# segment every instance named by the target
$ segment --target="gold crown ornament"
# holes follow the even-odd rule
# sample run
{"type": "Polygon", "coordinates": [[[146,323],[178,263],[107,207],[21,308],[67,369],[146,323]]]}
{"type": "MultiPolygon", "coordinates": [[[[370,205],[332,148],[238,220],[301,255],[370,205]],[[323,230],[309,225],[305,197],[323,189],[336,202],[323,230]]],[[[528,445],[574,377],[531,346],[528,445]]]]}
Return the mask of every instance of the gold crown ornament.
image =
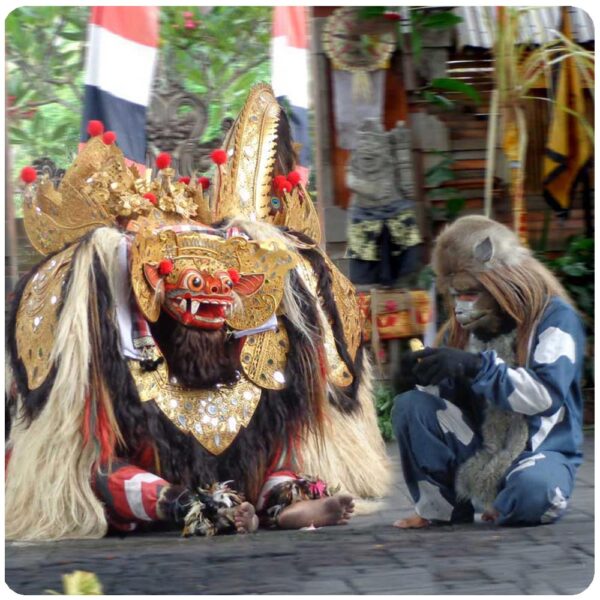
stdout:
{"type": "MultiPolygon", "coordinates": [[[[110,131],[102,135],[100,131],[87,142],[66,172],[57,189],[45,174],[34,191],[30,185],[38,178],[33,168],[25,167],[20,176],[27,186],[24,196],[24,223],[27,234],[34,248],[43,255],[50,254],[77,240],[90,231],[102,226],[121,226],[136,230],[136,219],[143,218],[165,225],[191,221],[208,223],[211,219],[208,202],[203,193],[203,184],[183,177],[174,182],[175,171],[170,167],[170,156],[164,152],[157,157],[158,177],[153,179],[149,168],[143,177],[136,167],[127,165],[122,152],[115,144],[116,136],[110,131]]],[[[98,128],[91,127],[93,120],[88,130],[98,132],[98,128]]]]}

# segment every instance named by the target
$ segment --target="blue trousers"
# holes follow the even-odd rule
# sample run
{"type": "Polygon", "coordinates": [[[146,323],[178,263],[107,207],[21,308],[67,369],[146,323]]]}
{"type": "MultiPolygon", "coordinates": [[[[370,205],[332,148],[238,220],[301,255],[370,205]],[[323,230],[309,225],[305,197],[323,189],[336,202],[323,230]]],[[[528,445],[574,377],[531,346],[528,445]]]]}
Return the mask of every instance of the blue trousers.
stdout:
{"type": "MultiPolygon", "coordinates": [[[[470,425],[458,407],[443,399],[423,391],[413,390],[396,397],[392,413],[392,423],[399,447],[404,477],[418,514],[427,520],[456,523],[472,521],[475,510],[470,501],[458,501],[454,487],[457,468],[482,447],[481,437],[470,425]]],[[[573,488],[575,469],[564,455],[557,451],[522,452],[511,465],[500,482],[498,494],[493,505],[499,516],[494,523],[500,525],[529,525],[554,522],[563,515],[573,488]]]]}

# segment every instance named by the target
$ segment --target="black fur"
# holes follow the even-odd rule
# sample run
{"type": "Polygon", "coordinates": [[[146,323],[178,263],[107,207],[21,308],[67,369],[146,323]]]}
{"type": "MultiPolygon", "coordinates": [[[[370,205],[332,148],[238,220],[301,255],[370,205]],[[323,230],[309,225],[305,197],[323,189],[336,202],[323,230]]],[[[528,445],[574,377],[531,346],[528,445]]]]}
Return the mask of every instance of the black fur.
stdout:
{"type": "MultiPolygon", "coordinates": [[[[265,474],[282,440],[288,440],[301,430],[313,424],[316,412],[312,404],[313,392],[308,388],[307,377],[302,377],[302,357],[311,356],[311,346],[288,320],[283,318],[290,340],[290,349],[286,371],[287,386],[282,392],[267,390],[263,391],[261,400],[247,429],[242,429],[231,447],[219,456],[213,456],[198,443],[193,436],[184,434],[167,418],[153,401],[141,403],[125,360],[120,356],[118,332],[111,316],[115,309],[109,291],[107,278],[99,262],[95,260],[98,312],[105,317],[101,320],[101,341],[104,376],[113,400],[115,416],[128,447],[119,448],[120,457],[131,460],[140,446],[152,442],[158,450],[160,461],[160,475],[171,483],[184,485],[191,488],[208,486],[215,481],[233,480],[232,487],[239,489],[251,500],[255,501],[265,474]]],[[[299,300],[308,318],[316,323],[316,310],[309,293],[298,278],[299,300]]],[[[309,364],[317,364],[317,357],[313,355],[309,364]]]]}
{"type": "Polygon", "coordinates": [[[167,313],[162,312],[157,322],[151,325],[152,335],[163,353],[169,367],[170,374],[176,377],[182,385],[191,388],[202,389],[211,387],[218,383],[231,383],[238,379],[240,368],[237,349],[238,343],[235,339],[227,340],[226,329],[212,330],[206,330],[186,326],[170,317],[167,313]]]}
{"type": "Polygon", "coordinates": [[[322,254],[317,249],[302,249],[301,253],[310,263],[317,278],[318,284],[318,292],[326,315],[330,321],[337,351],[353,377],[353,384],[347,388],[338,388],[338,393],[329,397],[333,404],[341,411],[347,414],[355,413],[360,407],[357,393],[362,371],[363,349],[359,349],[356,356],[356,361],[353,361],[350,355],[345,337],[341,318],[334,298],[332,282],[332,274],[322,254]]]}

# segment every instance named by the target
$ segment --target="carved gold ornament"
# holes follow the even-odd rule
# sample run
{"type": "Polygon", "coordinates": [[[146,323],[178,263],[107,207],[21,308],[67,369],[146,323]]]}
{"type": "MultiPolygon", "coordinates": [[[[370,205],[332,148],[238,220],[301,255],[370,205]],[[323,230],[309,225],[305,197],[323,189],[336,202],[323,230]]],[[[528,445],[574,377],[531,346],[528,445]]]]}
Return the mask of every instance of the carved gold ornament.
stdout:
{"type": "Polygon", "coordinates": [[[286,385],[285,376],[285,371],[287,363],[287,355],[289,348],[289,341],[286,329],[280,321],[276,331],[270,331],[248,336],[245,340],[240,353],[240,359],[242,367],[247,377],[253,382],[262,388],[277,390],[283,389],[286,385]]]}
{"type": "Polygon", "coordinates": [[[361,341],[361,332],[360,315],[357,297],[355,288],[348,278],[343,275],[326,254],[321,252],[332,274],[332,285],[334,298],[341,320],[348,351],[353,361],[356,359],[356,354],[361,341]]]}
{"type": "Polygon", "coordinates": [[[122,152],[113,144],[105,144],[98,135],[88,141],[67,171],[57,190],[46,176],[38,183],[36,193],[28,189],[25,194],[24,207],[24,223],[27,234],[35,249],[45,255],[55,252],[78,239],[88,232],[102,226],[111,226],[149,216],[155,221],[163,219],[170,223],[175,216],[179,223],[189,222],[193,218],[210,218],[208,204],[203,195],[202,186],[195,183],[172,182],[173,169],[163,169],[158,178],[152,180],[150,168],[142,178],[137,169],[126,165],[122,152]]]}
{"type": "Polygon", "coordinates": [[[295,185],[291,192],[285,192],[281,197],[284,209],[272,214],[272,188],[277,150],[277,129],[281,108],[270,85],[260,84],[252,89],[240,114],[226,137],[223,147],[227,155],[227,162],[217,168],[213,220],[218,221],[225,218],[241,217],[253,221],[262,221],[305,233],[317,243],[321,241],[321,229],[319,219],[310,195],[302,185],[295,185]]]}
{"type": "Polygon", "coordinates": [[[52,367],[51,353],[54,342],[57,320],[65,283],[77,244],[74,244],[56,255],[42,265],[26,285],[17,313],[16,338],[18,355],[25,367],[29,389],[33,390],[41,386],[46,379],[52,367]]]}
{"type": "Polygon", "coordinates": [[[236,438],[242,427],[247,427],[260,401],[262,390],[243,377],[236,383],[230,386],[222,385],[206,390],[191,390],[178,385],[175,379],[169,377],[166,362],[162,362],[155,371],[142,371],[137,361],[129,361],[129,368],[137,387],[141,402],[153,400],[172,423],[185,433],[193,435],[200,444],[215,456],[225,451],[236,438]]]}
{"type": "Polygon", "coordinates": [[[321,228],[319,218],[314,204],[304,186],[299,184],[292,189],[291,193],[285,192],[283,196],[284,209],[273,218],[273,224],[288,227],[289,229],[303,233],[309,237],[318,245],[321,241],[321,228]]]}
{"type": "Polygon", "coordinates": [[[270,193],[276,156],[277,128],[281,109],[269,85],[259,84],[252,89],[240,114],[225,138],[223,148],[227,155],[228,162],[218,168],[216,179],[216,194],[214,208],[214,220],[218,221],[224,218],[241,217],[249,220],[268,221],[270,208],[270,193]]]}

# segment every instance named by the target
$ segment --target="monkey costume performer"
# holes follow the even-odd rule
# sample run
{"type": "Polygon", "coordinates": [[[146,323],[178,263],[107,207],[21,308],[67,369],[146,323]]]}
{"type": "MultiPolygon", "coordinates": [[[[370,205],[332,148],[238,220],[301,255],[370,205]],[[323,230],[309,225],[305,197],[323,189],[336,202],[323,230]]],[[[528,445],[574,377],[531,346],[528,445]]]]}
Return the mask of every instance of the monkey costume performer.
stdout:
{"type": "Polygon", "coordinates": [[[287,124],[269,85],[255,87],[220,150],[212,154],[218,170],[210,199],[197,178],[176,178],[168,154],[157,157],[158,177],[127,167],[120,149],[103,135],[100,122],[90,123],[90,139],[56,189],[44,178],[24,201],[25,226],[34,247],[46,257],[17,286],[9,320],[7,386],[11,419],[6,488],[6,537],[15,541],[102,537],[110,527],[125,532],[161,521],[192,535],[254,531],[259,516],[264,526],[288,528],[345,524],[353,512],[353,497],[377,497],[386,493],[389,472],[372,402],[370,366],[362,347],[354,288],[319,248],[320,230],[315,208],[295,172],[287,124]]]}
{"type": "Polygon", "coordinates": [[[483,519],[501,525],[552,523],[563,515],[573,488],[576,471],[582,460],[582,399],[580,386],[585,340],[582,324],[563,287],[506,226],[480,216],[460,218],[439,235],[434,249],[432,263],[451,316],[442,333],[442,346],[405,355],[399,389],[407,390],[396,398],[392,416],[404,474],[417,514],[394,524],[400,528],[421,527],[434,523],[472,522],[475,510],[483,510],[483,519]]]}

